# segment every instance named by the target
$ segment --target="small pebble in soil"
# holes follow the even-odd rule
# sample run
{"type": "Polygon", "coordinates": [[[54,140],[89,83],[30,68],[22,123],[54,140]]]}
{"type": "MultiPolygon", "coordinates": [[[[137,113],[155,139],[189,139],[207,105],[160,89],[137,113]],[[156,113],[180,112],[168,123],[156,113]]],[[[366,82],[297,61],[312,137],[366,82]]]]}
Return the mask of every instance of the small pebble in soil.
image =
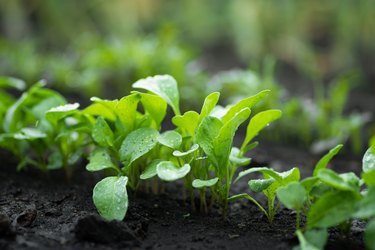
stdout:
{"type": "Polygon", "coordinates": [[[15,224],[18,226],[25,227],[30,227],[36,218],[37,216],[37,211],[35,208],[35,206],[31,206],[33,207],[28,208],[18,215],[15,220],[15,224]]]}

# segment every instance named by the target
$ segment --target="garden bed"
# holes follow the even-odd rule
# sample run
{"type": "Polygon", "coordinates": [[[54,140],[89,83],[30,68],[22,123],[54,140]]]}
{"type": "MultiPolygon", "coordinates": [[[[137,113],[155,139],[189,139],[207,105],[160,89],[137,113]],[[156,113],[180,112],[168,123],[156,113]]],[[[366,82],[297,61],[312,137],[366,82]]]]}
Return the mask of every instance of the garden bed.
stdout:
{"type": "MultiPolygon", "coordinates": [[[[71,181],[67,183],[60,172],[52,172],[47,176],[35,171],[16,173],[14,163],[3,161],[0,168],[0,233],[0,249],[118,249],[128,247],[146,249],[290,249],[299,243],[294,235],[295,227],[295,213],[282,207],[271,226],[256,206],[245,200],[237,201],[230,204],[230,211],[225,219],[220,213],[219,209],[213,208],[209,214],[194,213],[181,196],[182,185],[166,184],[164,194],[156,195],[142,193],[130,194],[129,212],[123,222],[114,221],[110,222],[105,221],[98,216],[92,200],[92,189],[100,176],[91,174],[79,168],[71,181]]],[[[301,169],[302,177],[312,173],[312,167],[319,158],[297,149],[263,144],[252,152],[253,166],[269,166],[279,170],[285,170],[298,165],[301,169]]],[[[335,229],[331,230],[326,249],[364,249],[363,238],[364,225],[360,222],[354,221],[349,235],[342,235],[335,229]]],[[[344,156],[339,156],[331,165],[340,172],[353,171],[359,173],[361,168],[359,159],[350,159],[344,156]]],[[[233,184],[232,191],[236,193],[248,191],[246,181],[233,184]]],[[[9,154],[2,154],[2,159],[10,159],[9,154]]]]}

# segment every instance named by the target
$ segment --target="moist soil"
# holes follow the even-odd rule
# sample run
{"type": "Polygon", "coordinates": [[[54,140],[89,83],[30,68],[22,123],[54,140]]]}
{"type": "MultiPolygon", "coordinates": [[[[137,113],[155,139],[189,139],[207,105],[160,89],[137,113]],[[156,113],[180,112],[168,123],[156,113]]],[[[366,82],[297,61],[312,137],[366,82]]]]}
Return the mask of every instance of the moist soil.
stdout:
{"type": "MultiPolygon", "coordinates": [[[[165,183],[165,191],[157,195],[140,192],[130,195],[129,209],[125,220],[108,222],[99,217],[92,202],[92,188],[102,176],[85,172],[83,167],[78,167],[72,179],[68,183],[62,172],[54,172],[44,175],[37,171],[30,170],[19,173],[15,172],[15,164],[10,155],[4,153],[0,155],[3,160],[0,167],[0,249],[122,249],[126,248],[135,249],[290,249],[299,243],[294,235],[295,225],[295,213],[282,207],[271,226],[256,206],[244,200],[231,203],[227,217],[223,217],[218,208],[213,207],[208,214],[193,212],[189,203],[183,200],[182,184],[165,183]]],[[[252,166],[269,166],[279,170],[285,170],[295,166],[301,167],[303,177],[311,174],[313,164],[320,158],[296,149],[274,145],[267,145],[255,149],[251,155],[253,159],[252,166]]],[[[336,229],[330,230],[329,240],[326,249],[364,249],[363,238],[364,222],[354,221],[350,233],[345,236],[336,229]]],[[[339,172],[352,171],[360,173],[360,160],[352,157],[339,156],[330,166],[339,172]]],[[[246,181],[233,185],[232,191],[236,193],[248,191],[246,181]]],[[[261,203],[267,202],[259,196],[261,203]]]]}

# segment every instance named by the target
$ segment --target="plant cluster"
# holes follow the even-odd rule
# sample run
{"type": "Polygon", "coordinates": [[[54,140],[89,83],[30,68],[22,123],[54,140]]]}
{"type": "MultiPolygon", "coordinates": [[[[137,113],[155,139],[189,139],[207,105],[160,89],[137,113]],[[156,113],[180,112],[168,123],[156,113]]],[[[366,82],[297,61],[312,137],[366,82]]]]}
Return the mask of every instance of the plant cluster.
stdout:
{"type": "Polygon", "coordinates": [[[355,112],[348,114],[344,111],[349,98],[353,77],[343,75],[332,82],[326,91],[318,82],[312,99],[304,97],[294,97],[290,98],[286,89],[277,84],[274,78],[274,61],[270,60],[266,60],[262,66],[263,70],[233,70],[220,73],[213,77],[207,88],[211,91],[219,91],[225,93],[224,99],[228,102],[237,101],[250,93],[253,93],[265,88],[272,90],[272,96],[263,102],[258,108],[265,109],[271,107],[277,107],[283,110],[283,118],[268,131],[261,136],[264,138],[272,138],[272,140],[284,141],[287,140],[309,148],[315,153],[321,153],[340,143],[350,142],[352,153],[361,154],[364,149],[362,138],[364,130],[364,126],[369,120],[369,115],[365,113],[357,113],[355,112]]]}
{"type": "Polygon", "coordinates": [[[39,82],[31,87],[16,100],[5,89],[10,88],[23,90],[25,85],[22,81],[11,78],[0,78],[1,102],[0,117],[2,124],[0,139],[0,146],[10,151],[19,158],[20,162],[17,168],[20,170],[27,166],[33,166],[44,171],[63,168],[70,177],[75,163],[88,154],[88,163],[85,168],[90,172],[105,171],[107,176],[96,184],[93,191],[93,201],[100,215],[109,220],[124,220],[128,207],[128,190],[136,191],[142,188],[158,192],[161,183],[181,180],[190,196],[192,209],[196,209],[195,197],[198,193],[200,200],[199,209],[206,213],[212,205],[217,204],[222,208],[223,214],[227,212],[229,202],[244,198],[255,203],[272,224],[280,204],[296,212],[296,233],[300,241],[300,249],[322,249],[328,236],[327,229],[338,225],[342,230],[348,230],[353,219],[368,220],[365,236],[368,249],[374,249],[375,219],[375,154],[372,147],[364,154],[361,179],[352,172],[339,174],[327,168],[328,163],[341,149],[342,145],[336,146],[316,164],[312,176],[301,180],[298,167],[280,173],[269,167],[256,167],[243,170],[235,177],[239,167],[248,166],[252,160],[245,155],[259,144],[253,140],[264,128],[281,116],[281,110],[269,109],[257,113],[250,118],[251,110],[269,94],[270,90],[264,90],[252,96],[244,98],[232,105],[222,106],[218,104],[220,93],[215,91],[206,97],[199,112],[190,110],[182,113],[180,109],[180,98],[176,80],[167,74],[141,79],[133,84],[134,91],[121,99],[107,100],[96,97],[91,98],[92,104],[80,111],[78,103],[70,104],[57,92],[43,87],[43,82],[39,82]],[[248,185],[251,191],[263,193],[268,201],[266,207],[248,193],[232,195],[230,191],[233,183],[254,173],[262,174],[262,178],[250,179],[248,185]],[[234,138],[237,130],[243,123],[247,127],[241,145],[234,145],[234,138]],[[162,123],[166,121],[168,105],[175,115],[170,119],[175,129],[162,130],[162,123]],[[306,223],[302,223],[302,218],[306,218],[306,223]]]}

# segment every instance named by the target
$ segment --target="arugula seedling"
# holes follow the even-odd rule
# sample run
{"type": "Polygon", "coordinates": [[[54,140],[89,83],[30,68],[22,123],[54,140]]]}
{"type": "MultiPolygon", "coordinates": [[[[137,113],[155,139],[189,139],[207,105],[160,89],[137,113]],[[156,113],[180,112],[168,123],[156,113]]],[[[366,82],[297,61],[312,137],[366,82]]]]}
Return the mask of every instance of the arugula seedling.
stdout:
{"type": "Polygon", "coordinates": [[[84,146],[88,143],[87,130],[88,132],[90,124],[90,119],[82,114],[78,111],[78,104],[66,104],[66,100],[58,93],[49,89],[43,88],[45,82],[41,81],[33,86],[20,97],[6,112],[3,124],[3,128],[5,133],[0,136],[0,145],[10,151],[21,160],[16,169],[20,170],[28,165],[32,165],[40,169],[45,172],[54,169],[64,168],[68,178],[73,170],[69,167],[81,158],[84,146]]]}
{"type": "Polygon", "coordinates": [[[288,185],[293,182],[299,181],[300,177],[300,173],[298,168],[294,168],[288,171],[283,172],[279,173],[274,170],[270,168],[263,167],[261,168],[251,168],[247,170],[240,172],[236,178],[235,182],[247,175],[258,172],[263,174],[264,179],[258,179],[250,180],[248,183],[250,189],[255,192],[262,192],[267,197],[268,203],[268,211],[261,206],[257,201],[248,194],[238,194],[233,196],[229,198],[230,202],[238,199],[245,198],[249,200],[259,207],[268,219],[271,224],[277,211],[279,205],[275,205],[275,201],[277,192],[280,188],[288,185]]]}

